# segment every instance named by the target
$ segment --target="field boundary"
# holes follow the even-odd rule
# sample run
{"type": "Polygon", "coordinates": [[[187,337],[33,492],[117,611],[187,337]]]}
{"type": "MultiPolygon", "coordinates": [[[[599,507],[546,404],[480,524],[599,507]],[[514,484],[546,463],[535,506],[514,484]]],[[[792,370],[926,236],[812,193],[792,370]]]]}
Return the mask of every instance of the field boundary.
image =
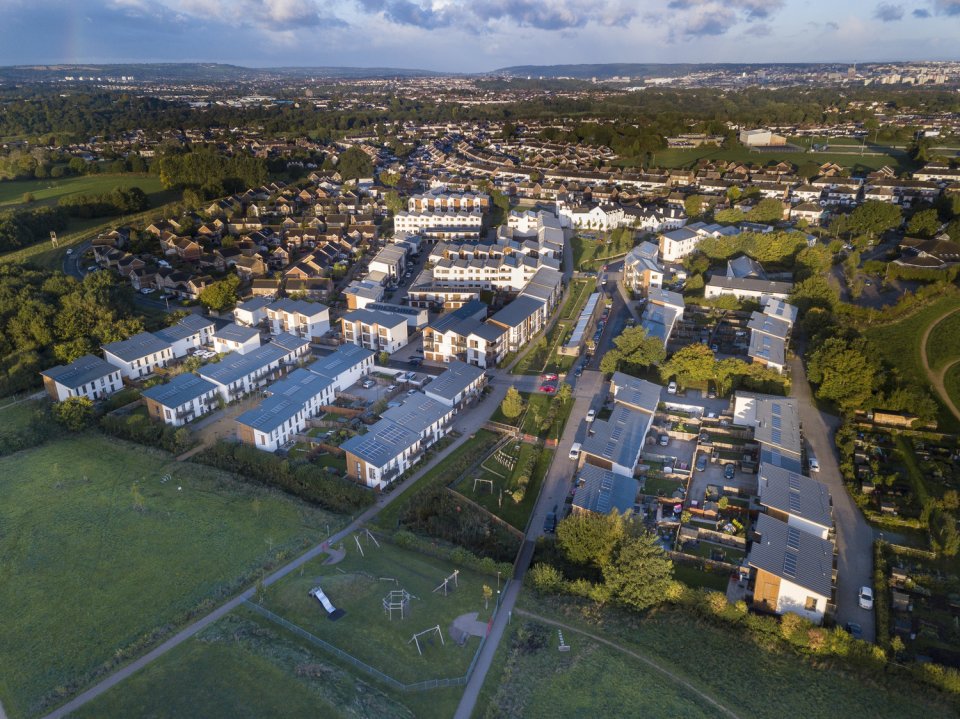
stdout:
{"type": "Polygon", "coordinates": [[[597,635],[575,627],[519,608],[514,609],[517,614],[549,625],[561,628],[569,632],[582,635],[642,662],[699,697],[732,719],[742,719],[739,715],[687,681],[661,666],[655,661],[621,645],[597,635]]]}

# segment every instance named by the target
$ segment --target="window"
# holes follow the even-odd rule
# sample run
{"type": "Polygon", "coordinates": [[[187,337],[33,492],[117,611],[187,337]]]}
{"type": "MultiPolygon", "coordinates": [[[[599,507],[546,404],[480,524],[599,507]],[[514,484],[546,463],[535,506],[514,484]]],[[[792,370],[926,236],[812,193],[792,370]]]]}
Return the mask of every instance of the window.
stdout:
{"type": "Polygon", "coordinates": [[[808,596],[805,601],[804,608],[808,611],[816,611],[817,607],[817,598],[808,596]]]}

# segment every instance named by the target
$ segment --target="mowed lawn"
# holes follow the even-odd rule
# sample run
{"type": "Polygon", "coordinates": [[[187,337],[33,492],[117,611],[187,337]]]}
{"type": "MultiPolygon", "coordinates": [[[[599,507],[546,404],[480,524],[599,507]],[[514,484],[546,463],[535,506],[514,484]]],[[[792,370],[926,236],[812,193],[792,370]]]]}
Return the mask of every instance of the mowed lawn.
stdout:
{"type": "Polygon", "coordinates": [[[932,369],[938,370],[955,360],[960,359],[960,305],[958,311],[942,320],[933,327],[927,341],[927,354],[929,363],[932,369]]]}
{"type": "Polygon", "coordinates": [[[449,719],[455,711],[463,687],[404,693],[386,689],[319,648],[295,636],[249,610],[242,609],[217,622],[71,715],[80,719],[100,719],[104,717],[137,717],[141,719],[179,719],[183,717],[203,717],[207,719],[260,719],[272,717],[322,717],[326,719],[405,719],[422,718],[449,719]]]}
{"type": "Polygon", "coordinates": [[[267,588],[262,606],[402,683],[412,683],[432,679],[461,677],[465,674],[479,644],[479,638],[471,638],[461,647],[451,639],[449,628],[454,619],[466,613],[478,612],[482,622],[490,617],[494,599],[486,610],[482,590],[484,584],[491,587],[495,597],[497,580],[459,567],[458,587],[451,586],[448,596],[433,591],[458,567],[453,563],[402,549],[381,540],[379,549],[367,538],[360,538],[365,556],[361,556],[353,537],[343,540],[347,558],[335,565],[324,565],[322,558],[305,565],[303,573],[298,572],[267,588]],[[405,590],[413,596],[409,603],[410,615],[402,620],[396,612],[392,621],[384,612],[382,600],[392,590],[405,590]],[[325,610],[309,592],[319,585],[335,607],[345,610],[346,615],[337,621],[330,621],[325,610]],[[440,626],[444,643],[435,635],[421,637],[423,656],[410,641],[413,633],[440,626]]]}
{"type": "Polygon", "coordinates": [[[117,188],[140,187],[148,196],[153,207],[176,199],[177,192],[166,190],[162,187],[159,176],[146,174],[108,174],[34,180],[0,181],[0,208],[8,209],[13,206],[22,204],[24,194],[31,193],[35,200],[34,205],[54,205],[62,198],[78,195],[96,195],[108,193],[117,188]]]}
{"type": "Polygon", "coordinates": [[[53,694],[70,695],[125,655],[120,651],[138,642],[141,647],[186,619],[188,614],[253,582],[262,566],[282,553],[289,557],[340,524],[339,518],[262,489],[233,481],[228,475],[200,465],[174,463],[168,454],[91,433],[57,441],[0,459],[0,606],[4,606],[4,639],[0,646],[0,698],[11,717],[31,716],[49,707],[53,694]]]}

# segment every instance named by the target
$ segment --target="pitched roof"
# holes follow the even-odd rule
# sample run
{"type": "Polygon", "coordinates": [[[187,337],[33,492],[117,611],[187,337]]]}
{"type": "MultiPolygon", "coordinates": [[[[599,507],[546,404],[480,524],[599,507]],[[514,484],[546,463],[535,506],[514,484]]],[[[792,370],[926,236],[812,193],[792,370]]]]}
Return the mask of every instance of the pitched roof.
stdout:
{"type": "Polygon", "coordinates": [[[333,383],[331,379],[299,367],[284,378],[269,387],[270,396],[253,409],[236,417],[237,422],[262,432],[269,433],[293,417],[314,397],[320,394],[333,383]]]}
{"type": "Polygon", "coordinates": [[[42,376],[47,377],[68,388],[73,389],[119,371],[117,367],[96,356],[90,355],[85,355],[66,365],[59,365],[39,372],[42,376]]]}
{"type": "Polygon", "coordinates": [[[431,382],[426,390],[429,394],[453,401],[471,385],[484,375],[484,370],[480,368],[458,360],[452,360],[446,365],[447,369],[431,382]]]}
{"type": "Polygon", "coordinates": [[[579,474],[579,482],[573,498],[573,506],[585,510],[605,515],[616,509],[620,514],[633,509],[640,486],[637,480],[585,463],[579,474]]]}
{"type": "Polygon", "coordinates": [[[192,373],[183,373],[175,377],[168,383],[154,386],[143,391],[143,396],[169,408],[175,408],[187,403],[203,395],[216,390],[216,385],[192,373]]]}
{"type": "Polygon", "coordinates": [[[371,465],[378,468],[383,467],[406,450],[419,442],[420,438],[419,434],[391,420],[382,419],[369,428],[366,434],[353,436],[341,445],[341,449],[354,455],[371,465]]]}
{"type": "Polygon", "coordinates": [[[352,344],[345,344],[339,346],[333,353],[318,359],[310,365],[310,371],[332,378],[336,378],[341,374],[374,355],[374,351],[352,344]]]}
{"type": "Polygon", "coordinates": [[[617,371],[612,375],[611,384],[616,402],[628,405],[634,409],[644,411],[650,414],[655,413],[660,401],[661,387],[648,381],[617,371]]]}
{"type": "Polygon", "coordinates": [[[435,423],[452,413],[452,408],[442,404],[420,392],[416,392],[412,395],[408,395],[400,406],[389,408],[382,414],[380,418],[391,420],[404,427],[419,434],[435,423]]]}
{"type": "Polygon", "coordinates": [[[544,302],[528,295],[521,295],[491,317],[491,321],[501,324],[507,327],[515,327],[520,326],[526,320],[544,307],[544,302]]]}
{"type": "Polygon", "coordinates": [[[221,385],[228,385],[241,379],[254,372],[282,359],[287,356],[288,351],[271,342],[245,354],[234,352],[226,354],[219,362],[205,365],[198,370],[198,374],[204,378],[221,385]]]}
{"type": "Polygon", "coordinates": [[[259,329],[252,327],[241,326],[234,323],[230,323],[221,328],[214,333],[213,337],[226,341],[230,341],[243,343],[260,334],[259,329]]]}
{"type": "Polygon", "coordinates": [[[832,504],[830,492],[825,484],[804,475],[781,468],[765,464],[760,467],[759,478],[759,498],[760,504],[828,528],[832,526],[832,504]]]}
{"type": "Polygon", "coordinates": [[[752,566],[789,581],[824,597],[831,597],[833,585],[833,543],[791,526],[766,514],[760,514],[753,529],[760,538],[752,543],[747,562],[752,566]]]}
{"type": "Polygon", "coordinates": [[[652,421],[652,416],[632,409],[622,404],[616,404],[609,420],[594,419],[591,429],[593,433],[586,438],[581,447],[583,452],[628,468],[632,471],[635,466],[643,446],[648,427],[652,421]]]}
{"type": "Polygon", "coordinates": [[[142,332],[124,340],[103,345],[103,350],[125,361],[129,362],[156,353],[170,349],[171,343],[159,338],[153,334],[146,332],[142,332]]]}

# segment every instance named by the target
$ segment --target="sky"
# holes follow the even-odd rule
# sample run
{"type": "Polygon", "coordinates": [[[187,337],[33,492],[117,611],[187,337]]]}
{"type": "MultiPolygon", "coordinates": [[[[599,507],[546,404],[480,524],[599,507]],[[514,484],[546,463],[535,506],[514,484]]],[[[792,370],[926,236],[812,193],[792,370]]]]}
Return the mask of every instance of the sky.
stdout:
{"type": "Polygon", "coordinates": [[[252,67],[313,66],[399,67],[456,72],[482,72],[512,65],[623,62],[849,62],[960,59],[960,0],[604,0],[0,0],[0,65],[145,62],[222,62],[252,67]]]}

